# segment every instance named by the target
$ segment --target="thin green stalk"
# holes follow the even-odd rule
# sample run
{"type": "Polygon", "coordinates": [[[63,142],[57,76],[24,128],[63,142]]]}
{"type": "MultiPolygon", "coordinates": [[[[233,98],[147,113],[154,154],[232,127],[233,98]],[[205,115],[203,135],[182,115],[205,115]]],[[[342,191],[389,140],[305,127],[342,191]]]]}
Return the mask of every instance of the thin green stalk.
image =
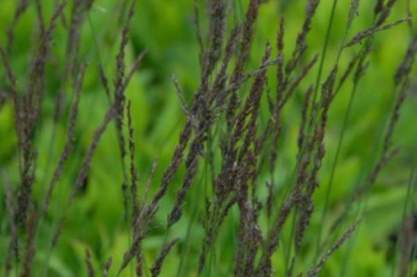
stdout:
{"type": "MultiPolygon", "coordinates": [[[[194,202],[192,215],[187,227],[186,235],[184,239],[184,247],[185,249],[183,255],[180,256],[179,266],[178,267],[176,275],[177,277],[184,276],[180,274],[182,274],[183,268],[188,256],[191,247],[189,241],[190,243],[190,238],[192,226],[197,217],[199,210],[198,211],[199,205],[200,202],[201,204],[201,186],[198,186],[198,190],[196,190],[196,195],[192,198],[197,200],[194,202]]],[[[208,168],[208,163],[209,162],[205,163],[205,167],[204,172],[202,177],[203,181],[199,183],[203,183],[205,188],[207,186],[208,168]]]]}
{"type": "MultiPolygon", "coordinates": [[[[231,227],[232,231],[233,234],[237,234],[238,230],[239,223],[239,219],[233,218],[235,219],[233,223],[232,221],[231,227]]],[[[238,240],[237,236],[233,236],[233,244],[235,248],[233,249],[237,249],[239,241],[238,240]]],[[[233,276],[233,270],[234,270],[233,266],[229,266],[226,277],[227,276],[233,276]]]]}
{"type": "MultiPolygon", "coordinates": [[[[409,204],[411,200],[411,196],[413,195],[413,187],[415,183],[415,167],[414,165],[410,171],[410,174],[407,186],[407,190],[403,207],[402,216],[402,223],[401,225],[402,227],[400,231],[400,235],[403,228],[405,228],[405,223],[407,219],[407,215],[409,208],[409,204]]],[[[399,258],[398,255],[394,261],[394,262],[391,273],[391,277],[395,275],[395,271],[398,263],[399,258]]],[[[399,250],[399,243],[398,243],[401,238],[399,237],[396,244],[396,249],[399,250]]]]}
{"type": "MultiPolygon", "coordinates": [[[[287,247],[287,252],[285,256],[285,276],[290,276],[290,262],[292,257],[293,241],[295,231],[295,227],[297,220],[297,215],[296,217],[297,211],[297,209],[295,209],[294,213],[293,213],[291,225],[290,235],[289,244],[287,247]]],[[[297,253],[294,253],[294,264],[297,253]]]]}
{"type": "Polygon", "coordinates": [[[206,277],[210,277],[211,276],[211,272],[213,263],[213,259],[215,259],[215,251],[216,245],[212,246],[209,250],[210,254],[209,252],[209,258],[208,265],[205,275],[206,277]]]}
{"type": "MultiPolygon", "coordinates": [[[[410,258],[412,262],[411,262],[409,266],[410,266],[409,271],[409,276],[407,277],[412,277],[413,266],[415,262],[413,262],[417,260],[417,247],[415,246],[414,246],[411,253],[410,258]]],[[[414,213],[416,210],[416,208],[415,201],[412,201],[411,205],[411,209],[414,213]]],[[[415,193],[417,188],[416,185],[416,181],[414,184],[414,189],[412,193],[412,198],[414,195],[414,200],[416,197],[415,193]]],[[[417,216],[416,214],[415,216],[417,216]]]]}
{"type": "Polygon", "coordinates": [[[327,28],[324,42],[320,59],[319,68],[318,72],[315,86],[313,94],[313,106],[317,100],[317,96],[318,92],[321,82],[324,65],[327,53],[330,40],[330,36],[335,16],[338,0],[333,0],[333,2],[330,16],[327,28]]]}
{"type": "Polygon", "coordinates": [[[335,155],[333,162],[329,179],[328,184],[326,188],[326,192],[325,197],[323,210],[321,215],[319,227],[318,234],[316,242],[316,251],[314,261],[317,261],[320,253],[320,248],[325,218],[329,207],[330,196],[332,192],[332,187],[337,166],[339,159],[342,146],[345,136],[349,119],[351,114],[355,96],[357,89],[357,83],[355,83],[352,89],[347,107],[343,121],[341,131],[339,138],[335,155]]]}
{"type": "MultiPolygon", "coordinates": [[[[354,232],[349,240],[348,247],[343,258],[343,262],[341,266],[341,270],[340,277],[344,277],[347,271],[349,263],[350,256],[351,254],[357,238],[359,235],[361,225],[360,224],[355,232],[354,232]]],[[[356,212],[355,221],[364,218],[364,211],[363,202],[359,202],[356,207],[357,211],[356,212]]]]}

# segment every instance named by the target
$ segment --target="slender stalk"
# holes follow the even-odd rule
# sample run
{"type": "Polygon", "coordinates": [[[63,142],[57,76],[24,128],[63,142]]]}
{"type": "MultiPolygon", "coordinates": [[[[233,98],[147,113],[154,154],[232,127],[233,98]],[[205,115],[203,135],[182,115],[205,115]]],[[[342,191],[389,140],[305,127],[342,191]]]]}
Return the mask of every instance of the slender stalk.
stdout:
{"type": "MultiPolygon", "coordinates": [[[[409,207],[413,194],[413,190],[415,186],[416,180],[416,169],[415,165],[413,165],[410,171],[410,175],[407,184],[406,193],[401,218],[402,218],[400,226],[401,226],[395,249],[400,250],[401,235],[405,232],[407,216],[413,216],[408,212],[410,211],[409,207]]],[[[401,259],[400,255],[395,255],[395,257],[394,262],[392,267],[391,276],[395,276],[395,274],[399,260],[401,259]]],[[[399,276],[402,276],[406,274],[400,274],[399,272],[399,276]]],[[[410,263],[413,264],[412,260],[410,263]]]]}
{"type": "Polygon", "coordinates": [[[322,79],[322,72],[323,74],[324,65],[330,41],[330,37],[332,30],[333,25],[336,12],[336,8],[338,3],[338,0],[333,0],[331,11],[328,23],[323,46],[322,51],[320,56],[319,67],[315,85],[313,95],[313,103],[316,103],[317,99],[317,95],[319,90],[322,79]]]}
{"type": "Polygon", "coordinates": [[[342,146],[346,132],[354,101],[357,89],[357,84],[355,83],[351,91],[347,107],[343,121],[337,145],[336,151],[333,162],[328,183],[326,189],[324,204],[320,219],[319,229],[317,233],[316,246],[316,252],[314,260],[317,261],[320,253],[321,245],[322,234],[324,226],[325,219],[329,206],[330,196],[332,192],[332,188],[337,166],[339,159],[342,146]]]}

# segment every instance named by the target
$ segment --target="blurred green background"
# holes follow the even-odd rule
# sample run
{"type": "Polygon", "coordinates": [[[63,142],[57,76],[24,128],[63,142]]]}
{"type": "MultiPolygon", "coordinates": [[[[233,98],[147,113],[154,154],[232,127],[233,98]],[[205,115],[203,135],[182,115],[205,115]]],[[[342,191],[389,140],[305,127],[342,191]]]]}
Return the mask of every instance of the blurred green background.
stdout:
{"type": "MultiPolygon", "coordinates": [[[[138,174],[142,186],[150,175],[153,161],[158,161],[158,169],[150,190],[157,188],[164,168],[168,165],[185,118],[171,79],[175,75],[185,92],[186,102],[190,100],[199,83],[198,47],[193,20],[193,4],[191,0],[139,0],[131,26],[127,60],[127,64],[131,65],[135,56],[147,49],[144,61],[128,87],[127,94],[131,101],[136,140],[138,174]]],[[[111,255],[115,273],[130,242],[130,230],[124,221],[121,187],[122,177],[115,125],[111,125],[105,134],[94,157],[86,187],[69,209],[63,206],[76,176],[83,155],[76,155],[69,162],[52,201],[50,211],[41,231],[35,265],[41,277],[47,259],[49,276],[86,276],[85,249],[91,249],[94,266],[99,270],[111,255]],[[54,224],[63,211],[68,212],[69,218],[57,248],[50,254],[47,246],[54,224]]],[[[342,229],[329,233],[329,227],[346,205],[355,186],[363,180],[378,157],[387,117],[392,107],[394,92],[393,76],[410,39],[410,31],[405,23],[390,30],[377,34],[366,74],[360,83],[342,148],[330,200],[330,211],[326,217],[324,238],[330,242],[339,236],[342,229]]],[[[394,142],[401,150],[400,154],[386,167],[366,201],[368,209],[355,236],[329,260],[321,276],[339,276],[345,270],[345,276],[392,276],[395,247],[389,237],[401,226],[405,194],[411,171],[415,165],[417,150],[417,83],[412,81],[410,96],[405,104],[394,142]]],[[[99,80],[97,65],[102,64],[111,81],[116,67],[115,60],[119,45],[120,12],[123,0],[96,0],[82,28],[80,56],[89,63],[82,94],[77,132],[76,153],[84,153],[108,105],[108,101],[99,80]]],[[[204,211],[203,169],[196,179],[196,183],[188,194],[184,216],[167,234],[165,227],[166,216],[172,206],[176,190],[180,185],[182,168],[170,188],[170,197],[163,200],[148,235],[143,244],[147,266],[152,263],[166,238],[180,237],[180,241],[167,258],[161,276],[196,276],[198,257],[204,233],[202,222],[204,211]]],[[[50,177],[65,140],[66,125],[64,119],[55,126],[53,121],[56,98],[61,89],[65,92],[63,102],[67,110],[71,97],[71,87],[61,83],[67,39],[65,29],[60,23],[53,41],[52,53],[48,58],[46,93],[41,119],[41,126],[36,136],[37,158],[37,178],[34,188],[34,197],[38,200],[45,191],[45,184],[50,177]]],[[[304,19],[305,0],[278,1],[268,0],[261,6],[252,53],[254,65],[262,56],[265,42],[275,42],[279,16],[286,16],[286,55],[290,55],[298,32],[304,19]]],[[[311,227],[308,231],[299,269],[307,269],[310,265],[329,177],[352,85],[350,80],[337,97],[331,109],[329,128],[326,139],[327,153],[321,173],[321,185],[315,196],[316,210],[311,227]]],[[[301,103],[301,94],[310,82],[304,82],[286,110],[284,117],[284,129],[276,175],[282,187],[287,186],[294,164],[297,151],[296,141],[301,103]]],[[[24,89],[32,57],[33,42],[36,38],[36,9],[31,5],[16,27],[15,39],[10,60],[18,79],[18,86],[24,89]]],[[[18,184],[18,172],[13,107],[9,98],[0,105],[0,167],[14,184],[18,184]]],[[[236,227],[238,223],[238,210],[232,210],[211,255],[209,276],[231,276],[233,272],[236,227]]],[[[323,0],[314,19],[312,30],[308,37],[308,57],[321,53],[333,1],[323,0]]],[[[330,44],[325,63],[325,73],[332,66],[343,36],[350,1],[339,1],[330,39],[330,44]]],[[[15,0],[1,0],[0,5],[0,43],[4,45],[7,30],[17,4],[15,0]]],[[[374,1],[361,1],[360,11],[349,36],[372,25],[374,1]]],[[[0,212],[0,262],[5,258],[9,239],[5,204],[3,200],[0,212]]],[[[230,0],[231,20],[238,22],[243,19],[247,0],[230,0]]],[[[282,276],[282,266],[288,246],[284,236],[282,244],[274,258],[278,276],[282,276]]],[[[407,17],[407,1],[399,0],[388,22],[407,17]]],[[[0,68],[0,91],[7,93],[6,73],[0,68]]],[[[46,18],[50,15],[56,1],[46,0],[44,4],[46,18]]],[[[354,47],[345,52],[342,61],[343,66],[358,49],[354,47]]],[[[134,276],[132,267],[124,272],[123,276],[134,276]]],[[[350,211],[354,219],[358,206],[354,205],[350,211]]],[[[412,11],[417,10],[417,3],[412,0],[412,11]]],[[[266,123],[268,113],[265,107],[263,114],[266,123]]],[[[201,9],[201,18],[205,18],[205,10],[201,9]]],[[[272,79],[268,87],[275,88],[272,79]]],[[[3,186],[0,190],[4,200],[3,186]]]]}

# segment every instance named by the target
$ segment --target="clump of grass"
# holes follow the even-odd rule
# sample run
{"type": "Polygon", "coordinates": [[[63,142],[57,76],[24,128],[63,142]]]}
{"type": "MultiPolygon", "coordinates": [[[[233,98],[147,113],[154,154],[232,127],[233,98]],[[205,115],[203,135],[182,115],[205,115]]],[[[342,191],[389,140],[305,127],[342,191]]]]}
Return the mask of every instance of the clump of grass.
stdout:
{"type": "MultiPolygon", "coordinates": [[[[141,51],[128,69],[126,57],[130,40],[130,28],[136,8],[136,0],[124,1],[118,34],[120,41],[115,59],[113,84],[105,72],[100,60],[95,72],[109,101],[106,110],[95,130],[83,155],[75,150],[81,99],[87,70],[91,70],[80,50],[83,26],[95,1],[73,1],[71,8],[66,0],[58,2],[50,17],[46,17],[41,1],[35,1],[39,37],[33,50],[33,60],[27,77],[27,86],[23,88],[17,78],[11,61],[16,25],[25,11],[30,8],[29,1],[20,1],[7,31],[6,46],[0,48],[0,52],[10,94],[4,101],[11,101],[14,109],[15,127],[18,140],[16,148],[19,179],[14,186],[4,174],[4,198],[7,209],[9,249],[4,262],[4,272],[7,277],[14,270],[21,276],[30,276],[40,271],[35,261],[40,250],[46,253],[44,275],[48,274],[49,259],[69,224],[70,210],[87,181],[97,149],[110,125],[114,122],[121,167],[124,222],[129,230],[130,241],[119,264],[113,265],[114,257],[108,258],[100,270],[94,267],[92,250],[87,250],[83,258],[88,276],[94,276],[99,270],[104,276],[121,275],[135,262],[135,276],[160,276],[169,253],[180,250],[182,238],[170,239],[170,233],[183,217],[188,195],[194,186],[203,186],[197,177],[203,172],[202,164],[208,164],[210,191],[205,195],[206,207],[203,220],[204,236],[200,243],[201,248],[194,269],[198,274],[211,273],[211,259],[225,223],[229,220],[234,210],[238,213],[235,233],[236,241],[233,251],[233,262],[228,265],[236,276],[276,276],[276,266],[284,268],[287,276],[317,276],[335,252],[353,236],[361,221],[357,220],[323,252],[321,237],[324,230],[320,226],[316,246],[316,255],[308,270],[298,265],[317,204],[315,195],[321,183],[321,169],[327,155],[326,141],[333,104],[343,86],[352,78],[353,86],[329,182],[321,223],[325,220],[332,183],[344,134],[359,83],[366,71],[372,49],[373,39],[378,33],[409,21],[409,17],[390,23],[385,23],[397,1],[377,1],[374,10],[375,21],[372,26],[347,39],[359,9],[360,1],[352,0],[346,23],[346,30],[335,59],[328,62],[326,53],[331,27],[327,32],[323,49],[310,49],[308,39],[320,4],[320,0],[307,0],[303,21],[291,51],[286,36],[286,20],[283,15],[278,21],[275,45],[265,42],[262,58],[253,67],[251,58],[262,1],[249,0],[243,22],[230,21],[230,7],[226,0],[208,0],[206,33],[200,23],[198,6],[195,2],[196,35],[200,45],[200,76],[190,104],[184,100],[180,82],[173,80],[186,116],[175,149],[167,166],[161,169],[162,178],[156,185],[155,166],[147,182],[142,183],[137,163],[137,152],[132,104],[126,92],[130,82],[141,66],[146,53],[141,51]],[[70,86],[74,93],[69,104],[65,142],[48,183],[40,182],[37,177],[38,156],[37,135],[42,130],[43,104],[47,99],[46,90],[49,77],[46,70],[53,47],[57,27],[65,22],[66,9],[71,10],[69,26],[65,26],[67,34],[66,59],[60,86],[70,86]],[[284,114],[299,93],[302,99],[296,143],[297,147],[293,176],[283,184],[275,178],[284,141],[283,130],[287,123],[284,114]],[[38,249],[43,224],[47,219],[54,193],[66,171],[68,160],[82,158],[62,212],[54,221],[47,249],[38,249]],[[163,200],[172,198],[170,190],[176,194],[162,228],[167,237],[149,269],[143,242],[151,235],[150,230],[163,200]],[[287,264],[277,264],[274,258],[283,239],[288,239],[287,264]],[[349,48],[356,52],[345,66],[340,60],[349,48]],[[35,184],[45,189],[40,200],[33,194],[35,184]],[[261,183],[267,178],[267,197],[263,196],[261,183]],[[265,125],[262,113],[264,109],[269,113],[265,125]],[[273,80],[276,89],[271,93],[269,85],[273,80]],[[285,228],[290,228],[289,236],[284,236],[285,228]],[[325,71],[324,63],[329,63],[330,70],[325,71]],[[181,186],[174,186],[176,176],[181,186]],[[286,185],[286,191],[276,189],[286,185]],[[266,216],[269,224],[262,223],[266,216]]],[[[396,92],[383,141],[381,153],[364,183],[359,184],[351,199],[356,202],[370,193],[381,171],[397,152],[393,145],[395,131],[408,90],[417,49],[417,41],[414,36],[393,78],[396,92]]],[[[404,220],[404,235],[402,240],[399,277],[408,273],[408,259],[412,251],[405,243],[410,240],[410,223],[404,220]]],[[[53,124],[59,124],[65,109],[58,109],[53,124]]],[[[330,25],[335,15],[336,0],[332,7],[330,25]]],[[[347,217],[341,216],[340,220],[348,224],[347,217]]],[[[62,99],[62,91],[55,97],[62,99]]]]}

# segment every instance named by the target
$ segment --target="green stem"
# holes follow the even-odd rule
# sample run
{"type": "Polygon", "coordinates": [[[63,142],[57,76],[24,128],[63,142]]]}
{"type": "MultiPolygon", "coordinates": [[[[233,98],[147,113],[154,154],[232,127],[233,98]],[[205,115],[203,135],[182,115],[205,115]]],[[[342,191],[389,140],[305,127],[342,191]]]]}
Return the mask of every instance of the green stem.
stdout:
{"type": "Polygon", "coordinates": [[[342,146],[344,140],[349,119],[351,114],[355,96],[357,89],[357,83],[355,83],[353,88],[352,88],[347,108],[343,121],[341,131],[339,138],[335,155],[331,170],[330,176],[326,190],[324,205],[320,220],[318,235],[316,243],[316,251],[314,261],[316,262],[319,256],[320,252],[320,248],[324,223],[327,212],[329,207],[330,197],[332,191],[332,187],[337,166],[339,159],[342,146]]]}

